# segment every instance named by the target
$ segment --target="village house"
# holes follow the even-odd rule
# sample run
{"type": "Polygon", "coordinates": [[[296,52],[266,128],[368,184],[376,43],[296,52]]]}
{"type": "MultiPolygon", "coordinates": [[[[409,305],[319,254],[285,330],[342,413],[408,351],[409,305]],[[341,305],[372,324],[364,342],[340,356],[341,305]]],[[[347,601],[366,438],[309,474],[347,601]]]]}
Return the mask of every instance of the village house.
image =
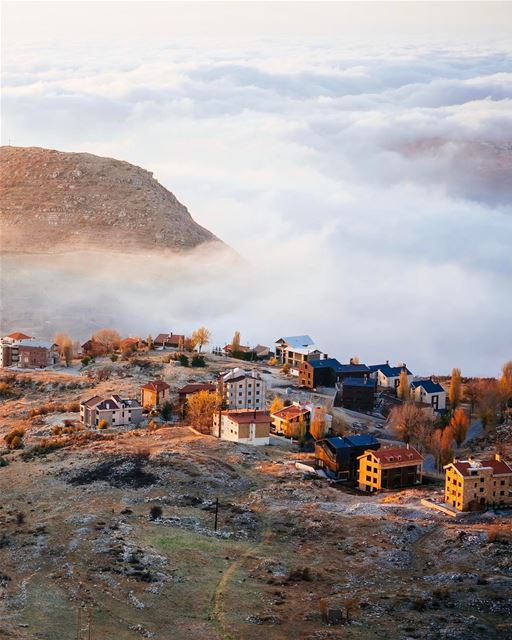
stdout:
{"type": "Polygon", "coordinates": [[[485,459],[481,461],[477,461],[471,458],[463,461],[454,461],[445,466],[445,502],[459,511],[479,511],[490,505],[499,507],[512,506],[512,465],[504,461],[499,453],[492,459],[485,459]]]}
{"type": "Polygon", "coordinates": [[[254,370],[246,370],[239,367],[235,367],[219,376],[217,388],[219,394],[223,400],[227,409],[234,410],[262,410],[265,408],[266,384],[259,373],[254,370]]]}
{"type": "Polygon", "coordinates": [[[382,387],[396,390],[399,384],[401,371],[406,370],[409,385],[412,380],[412,373],[407,368],[405,364],[403,364],[393,367],[389,366],[389,360],[385,364],[373,365],[369,366],[370,373],[370,377],[376,378],[378,387],[382,387]]]}
{"type": "Polygon", "coordinates": [[[59,360],[59,351],[57,345],[48,341],[38,341],[21,333],[17,332],[7,336],[0,341],[0,367],[7,367],[11,366],[28,369],[41,369],[58,364],[59,360]]]}
{"type": "Polygon", "coordinates": [[[170,393],[170,386],[164,380],[155,380],[147,383],[141,387],[141,407],[153,409],[164,404],[169,401],[170,393]]]}
{"type": "Polygon", "coordinates": [[[97,428],[104,419],[108,426],[137,426],[140,422],[142,418],[142,407],[136,399],[124,399],[117,395],[113,395],[106,398],[99,396],[94,396],[80,404],[80,421],[86,428],[97,428]]]}
{"type": "Polygon", "coordinates": [[[281,409],[271,414],[273,429],[278,435],[282,435],[289,438],[298,438],[303,437],[309,432],[311,416],[311,410],[296,404],[292,404],[281,409]]]}
{"type": "Polygon", "coordinates": [[[410,385],[411,393],[412,398],[417,402],[430,405],[435,412],[443,412],[446,408],[446,398],[447,394],[442,385],[430,379],[413,380],[410,385]]]}
{"type": "Polygon", "coordinates": [[[393,447],[380,449],[376,451],[365,451],[359,458],[359,469],[358,480],[360,489],[366,491],[375,491],[385,489],[389,490],[421,484],[422,478],[422,467],[423,457],[415,448],[408,445],[407,447],[393,447]]]}
{"type": "Polygon", "coordinates": [[[359,458],[365,451],[379,449],[380,444],[373,435],[357,434],[355,435],[340,437],[338,436],[315,441],[315,459],[318,467],[324,469],[327,475],[333,478],[346,481],[358,480],[359,458]]]}
{"type": "Polygon", "coordinates": [[[310,359],[306,362],[301,363],[299,374],[299,386],[314,389],[318,387],[335,387],[337,383],[342,382],[346,379],[351,378],[356,378],[365,379],[369,377],[370,371],[366,365],[350,363],[348,364],[341,364],[337,359],[324,357],[320,359],[310,359]]]}
{"type": "Polygon", "coordinates": [[[303,336],[290,336],[278,339],[275,344],[275,348],[276,359],[280,364],[289,366],[291,374],[299,376],[301,364],[309,360],[320,359],[323,355],[321,351],[315,346],[310,336],[305,335],[303,336]]]}
{"type": "Polygon", "coordinates": [[[119,346],[119,350],[122,352],[136,351],[142,346],[143,342],[140,338],[136,337],[128,337],[121,340],[119,346]]]}
{"type": "Polygon", "coordinates": [[[179,389],[178,394],[178,402],[181,410],[183,414],[186,409],[186,404],[189,397],[199,392],[204,391],[212,393],[217,391],[217,386],[212,383],[190,383],[179,389]]]}
{"type": "Polygon", "coordinates": [[[163,333],[157,335],[153,342],[154,348],[167,349],[184,349],[185,337],[184,335],[173,334],[172,332],[167,334],[163,333]]]}
{"type": "Polygon", "coordinates": [[[258,445],[258,446],[270,444],[270,416],[268,412],[264,411],[225,411],[214,414],[213,421],[213,428],[212,433],[221,439],[242,444],[258,445]]]}
{"type": "Polygon", "coordinates": [[[90,357],[97,357],[101,356],[106,355],[108,350],[106,346],[97,341],[93,337],[85,342],[81,345],[82,355],[90,357]]]}
{"type": "Polygon", "coordinates": [[[342,384],[341,395],[341,405],[350,410],[361,412],[369,412],[373,411],[375,402],[375,396],[377,381],[371,378],[351,378],[344,379],[342,384]]]}

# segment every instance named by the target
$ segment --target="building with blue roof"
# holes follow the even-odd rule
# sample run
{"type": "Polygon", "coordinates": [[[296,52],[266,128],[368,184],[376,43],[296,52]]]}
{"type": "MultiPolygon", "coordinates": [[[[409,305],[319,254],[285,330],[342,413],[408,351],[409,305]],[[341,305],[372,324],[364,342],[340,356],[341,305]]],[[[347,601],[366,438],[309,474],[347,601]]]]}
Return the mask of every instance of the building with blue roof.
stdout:
{"type": "Polygon", "coordinates": [[[310,359],[301,366],[299,374],[299,382],[300,386],[312,389],[319,387],[332,387],[348,378],[358,378],[365,379],[370,376],[370,370],[365,364],[342,364],[337,359],[325,357],[321,359],[310,359]]]}
{"type": "Polygon", "coordinates": [[[377,380],[373,378],[346,378],[343,382],[340,395],[341,399],[340,404],[347,409],[360,412],[369,412],[373,411],[375,403],[375,397],[377,386],[377,380]]]}
{"type": "Polygon", "coordinates": [[[380,444],[374,436],[365,434],[355,434],[350,436],[338,437],[340,436],[318,440],[315,444],[315,458],[318,465],[321,468],[330,476],[339,480],[352,481],[357,480],[359,463],[358,458],[367,450],[376,450],[380,448],[380,444]]]}
{"type": "Polygon", "coordinates": [[[410,385],[412,397],[417,402],[430,405],[435,412],[443,412],[446,408],[446,392],[440,383],[436,382],[430,378],[425,379],[413,380],[410,385]]]}
{"type": "Polygon", "coordinates": [[[384,364],[370,365],[369,368],[371,377],[377,379],[377,386],[397,390],[399,383],[400,373],[405,370],[407,374],[409,385],[412,380],[412,374],[405,364],[405,363],[394,367],[390,366],[388,361],[384,364]]]}

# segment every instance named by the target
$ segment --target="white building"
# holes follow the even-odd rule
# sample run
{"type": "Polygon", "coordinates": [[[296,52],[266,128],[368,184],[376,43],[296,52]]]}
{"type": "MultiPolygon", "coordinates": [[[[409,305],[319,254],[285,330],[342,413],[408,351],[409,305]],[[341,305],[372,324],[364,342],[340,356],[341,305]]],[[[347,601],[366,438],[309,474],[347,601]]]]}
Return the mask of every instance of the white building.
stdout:
{"type": "Polygon", "coordinates": [[[309,360],[321,359],[323,356],[323,352],[316,347],[311,337],[307,335],[301,336],[290,336],[281,338],[275,341],[275,346],[276,358],[279,363],[289,365],[291,374],[298,376],[301,364],[309,360]]]}
{"type": "Polygon", "coordinates": [[[384,388],[397,389],[399,385],[401,371],[406,370],[409,386],[413,378],[412,374],[406,367],[405,363],[394,367],[390,366],[388,361],[384,364],[374,365],[369,366],[370,372],[370,377],[377,380],[377,385],[384,388]]]}
{"type": "Polygon", "coordinates": [[[219,421],[219,414],[214,414],[213,425],[213,435],[225,440],[242,444],[247,444],[260,446],[269,444],[270,440],[270,429],[271,419],[269,413],[265,411],[229,411],[227,412],[221,412],[219,421]]]}
{"type": "Polygon", "coordinates": [[[102,420],[105,420],[108,426],[137,426],[140,422],[142,418],[142,407],[136,399],[123,399],[118,395],[113,395],[107,398],[99,396],[94,396],[80,404],[80,420],[83,425],[89,428],[97,428],[102,420]]]}
{"type": "Polygon", "coordinates": [[[226,408],[232,410],[265,410],[266,383],[257,371],[253,370],[245,370],[239,367],[237,367],[220,375],[218,382],[218,389],[219,395],[223,398],[226,408]]]}
{"type": "Polygon", "coordinates": [[[446,392],[440,383],[435,382],[431,379],[421,379],[419,380],[413,380],[410,385],[412,398],[416,401],[431,405],[434,411],[441,411],[446,409],[446,392]]]}

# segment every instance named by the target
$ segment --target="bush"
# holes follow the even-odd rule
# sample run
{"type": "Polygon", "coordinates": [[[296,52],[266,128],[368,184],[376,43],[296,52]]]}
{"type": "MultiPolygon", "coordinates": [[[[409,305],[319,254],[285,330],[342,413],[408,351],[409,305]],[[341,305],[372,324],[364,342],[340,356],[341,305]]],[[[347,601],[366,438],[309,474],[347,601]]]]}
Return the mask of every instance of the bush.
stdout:
{"type": "Polygon", "coordinates": [[[111,359],[112,362],[116,362],[118,360],[118,356],[116,354],[112,354],[110,359],[111,359]]]}
{"type": "Polygon", "coordinates": [[[66,440],[54,441],[52,442],[48,440],[44,439],[41,442],[41,444],[35,445],[24,451],[21,455],[22,460],[26,462],[40,456],[45,456],[65,446],[66,440]]]}
{"type": "Polygon", "coordinates": [[[152,520],[156,520],[161,518],[163,514],[163,511],[161,506],[157,505],[153,505],[150,509],[150,519],[152,520]]]}
{"type": "Polygon", "coordinates": [[[89,356],[84,356],[86,357],[82,358],[81,362],[84,367],[90,364],[92,360],[89,356]]]}
{"type": "Polygon", "coordinates": [[[181,354],[178,359],[179,359],[180,364],[185,367],[188,367],[189,365],[189,358],[185,354],[181,354]]]}
{"type": "Polygon", "coordinates": [[[25,520],[25,514],[22,512],[18,512],[16,515],[16,523],[19,525],[23,524],[25,520]]]}
{"type": "Polygon", "coordinates": [[[161,407],[160,414],[163,420],[168,421],[171,419],[172,411],[172,406],[171,404],[167,402],[161,407]]]}
{"type": "Polygon", "coordinates": [[[22,429],[15,429],[10,432],[4,436],[4,440],[6,444],[7,448],[12,450],[20,448],[23,446],[23,439],[26,432],[22,429]]]}
{"type": "Polygon", "coordinates": [[[98,427],[98,429],[102,430],[107,428],[108,426],[107,420],[103,419],[99,422],[98,427]]]}
{"type": "Polygon", "coordinates": [[[3,467],[7,466],[9,464],[7,460],[1,456],[0,457],[0,468],[3,467]]]}
{"type": "Polygon", "coordinates": [[[191,366],[194,367],[204,367],[206,366],[204,357],[200,355],[197,355],[192,358],[191,366]]]}

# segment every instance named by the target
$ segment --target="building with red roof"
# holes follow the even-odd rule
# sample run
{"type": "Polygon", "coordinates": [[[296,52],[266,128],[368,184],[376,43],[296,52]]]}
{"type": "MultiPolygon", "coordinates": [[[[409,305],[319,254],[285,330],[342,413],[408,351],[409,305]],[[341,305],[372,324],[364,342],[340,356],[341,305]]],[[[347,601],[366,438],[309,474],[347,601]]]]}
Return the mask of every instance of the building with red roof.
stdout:
{"type": "Polygon", "coordinates": [[[359,463],[359,489],[366,491],[375,491],[385,489],[389,490],[421,484],[422,478],[422,467],[423,457],[414,447],[408,446],[381,448],[377,450],[368,450],[358,457],[359,463]]]}
{"type": "Polygon", "coordinates": [[[270,415],[267,411],[247,410],[241,411],[224,411],[214,415],[213,422],[213,434],[222,439],[241,444],[260,445],[268,445],[270,442],[270,426],[271,422],[270,415]]]}
{"type": "Polygon", "coordinates": [[[501,506],[512,506],[512,465],[504,461],[499,453],[493,459],[485,459],[478,461],[472,458],[461,461],[455,460],[444,467],[445,473],[445,502],[459,511],[476,511],[481,510],[490,505],[501,506]]]}
{"type": "Polygon", "coordinates": [[[146,408],[155,408],[169,401],[170,387],[164,380],[155,380],[147,383],[141,387],[141,405],[146,408]]]}

